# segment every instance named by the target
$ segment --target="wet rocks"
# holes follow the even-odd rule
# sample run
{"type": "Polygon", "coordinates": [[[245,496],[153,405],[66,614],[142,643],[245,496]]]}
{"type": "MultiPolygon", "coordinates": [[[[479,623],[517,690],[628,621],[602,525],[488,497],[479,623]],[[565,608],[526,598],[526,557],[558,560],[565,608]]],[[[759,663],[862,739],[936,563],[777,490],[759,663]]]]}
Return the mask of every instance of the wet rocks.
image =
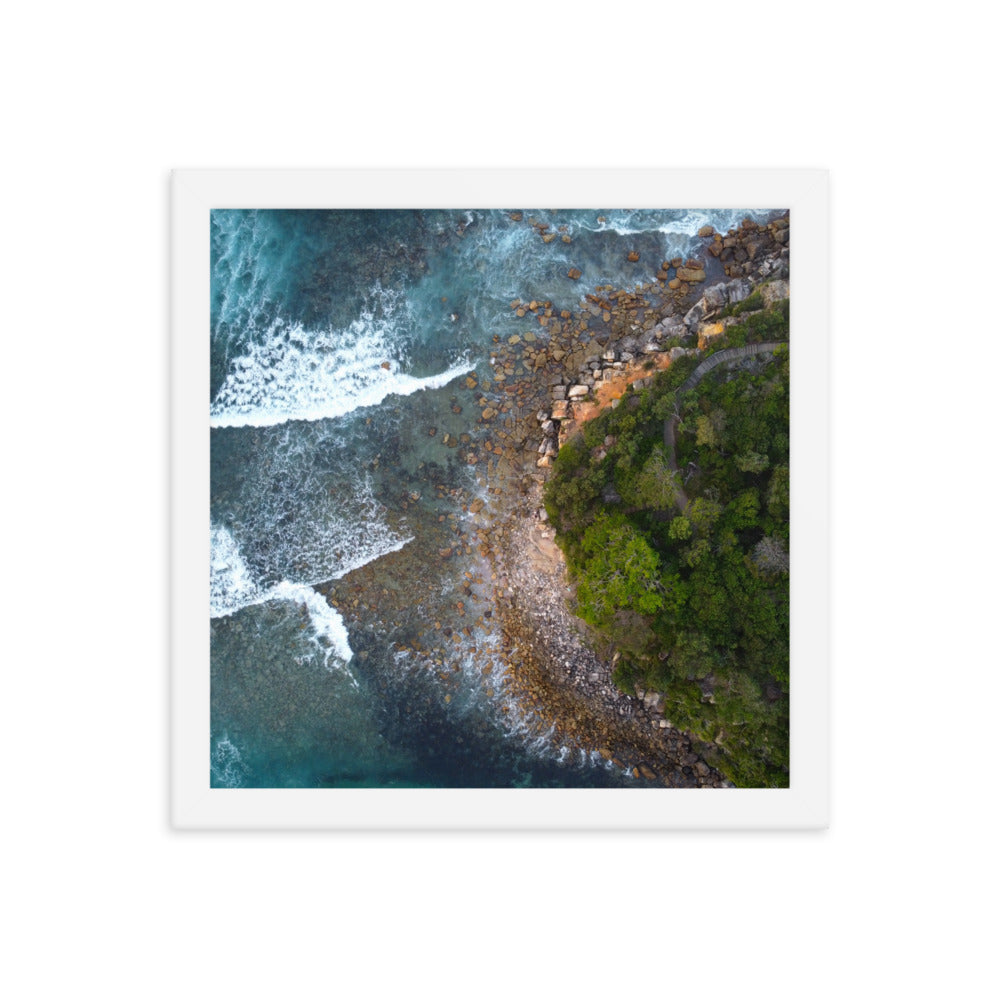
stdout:
{"type": "Polygon", "coordinates": [[[578,268],[575,267],[570,269],[567,273],[568,277],[573,280],[578,280],[582,275],[582,271],[578,268]]]}
{"type": "Polygon", "coordinates": [[[685,267],[677,268],[676,276],[681,282],[697,283],[705,280],[706,274],[704,268],[685,267]]]}

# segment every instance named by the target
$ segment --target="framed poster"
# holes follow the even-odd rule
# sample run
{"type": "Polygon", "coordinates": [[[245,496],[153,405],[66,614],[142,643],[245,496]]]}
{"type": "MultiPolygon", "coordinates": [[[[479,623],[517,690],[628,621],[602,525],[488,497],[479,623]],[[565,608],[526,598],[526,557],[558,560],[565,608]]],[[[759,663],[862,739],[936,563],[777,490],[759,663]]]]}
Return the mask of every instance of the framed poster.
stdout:
{"type": "Polygon", "coordinates": [[[824,171],[185,171],[172,177],[172,816],[176,828],[483,829],[822,828],[828,811],[828,605],[827,176],[824,171]]]}

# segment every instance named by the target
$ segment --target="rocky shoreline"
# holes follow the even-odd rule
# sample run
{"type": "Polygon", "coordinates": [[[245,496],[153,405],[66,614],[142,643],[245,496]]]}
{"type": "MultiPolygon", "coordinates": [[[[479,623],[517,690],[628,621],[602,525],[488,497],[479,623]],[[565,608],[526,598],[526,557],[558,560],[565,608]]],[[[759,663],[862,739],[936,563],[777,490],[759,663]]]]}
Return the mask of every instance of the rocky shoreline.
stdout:
{"type": "MultiPolygon", "coordinates": [[[[657,262],[631,290],[600,287],[564,308],[549,301],[511,301],[511,309],[527,328],[506,338],[494,337],[490,378],[469,374],[452,400],[452,411],[468,429],[458,433],[430,426],[414,431],[431,440],[449,468],[465,467],[478,488],[457,490],[436,486],[439,500],[450,494],[461,506],[460,514],[438,516],[435,531],[323,590],[333,605],[349,613],[359,608],[389,636],[412,611],[412,595],[383,583],[387,574],[401,580],[421,579],[423,560],[466,560],[470,566],[442,612],[394,648],[399,655],[417,658],[457,697],[460,674],[445,670],[446,648],[469,659],[481,673],[485,696],[500,698],[501,710],[525,720],[532,735],[550,734],[555,744],[605,758],[637,787],[731,787],[731,783],[705,760],[710,751],[670,724],[655,692],[621,692],[612,681],[616,652],[604,646],[571,611],[573,597],[564,561],[541,502],[544,485],[559,446],[583,424],[683,355],[699,353],[712,344],[736,318],[720,316],[726,305],[746,300],[763,281],[769,299],[788,296],[788,215],[761,226],[749,220],[726,235],[703,229],[704,256],[657,262]]],[[[393,500],[400,507],[423,502],[419,492],[405,492],[393,500]]],[[[554,235],[532,220],[511,217],[517,223],[534,226],[543,240],[554,235]]],[[[574,282],[583,272],[574,267],[567,276],[574,282]]],[[[643,271],[637,251],[627,257],[643,271]]]]}
{"type": "Polygon", "coordinates": [[[633,695],[619,691],[610,678],[617,656],[585,635],[586,625],[569,611],[572,595],[562,557],[540,501],[547,471],[562,444],[585,422],[618,401],[631,384],[639,388],[680,356],[700,353],[725,333],[736,317],[719,317],[725,307],[745,300],[766,280],[765,304],[788,296],[788,215],[761,226],[749,220],[725,235],[702,229],[706,257],[662,262],[653,280],[627,290],[604,287],[584,297],[577,312],[555,309],[551,302],[511,302],[518,318],[533,317],[547,337],[528,331],[495,343],[493,392],[483,391],[481,424],[508,415],[499,437],[502,453],[517,485],[504,514],[494,514],[488,550],[497,579],[494,593],[514,690],[564,738],[593,750],[630,772],[639,784],[673,787],[732,787],[731,782],[708,764],[688,735],[669,725],[657,694],[639,689],[633,695]],[[706,285],[707,276],[720,273],[728,280],[706,285]]]}

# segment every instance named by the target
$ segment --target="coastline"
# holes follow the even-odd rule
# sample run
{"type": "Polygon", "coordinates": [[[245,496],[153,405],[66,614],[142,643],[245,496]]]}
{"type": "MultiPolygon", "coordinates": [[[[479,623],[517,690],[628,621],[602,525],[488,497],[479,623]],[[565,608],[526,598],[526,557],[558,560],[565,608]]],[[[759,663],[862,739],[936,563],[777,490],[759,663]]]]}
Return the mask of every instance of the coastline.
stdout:
{"type": "Polygon", "coordinates": [[[763,226],[748,221],[726,235],[705,231],[705,257],[664,262],[655,278],[631,291],[604,288],[605,295],[585,295],[579,317],[563,309],[554,325],[552,303],[511,303],[519,317],[534,314],[542,327],[555,327],[544,342],[528,333],[499,344],[492,363],[501,376],[481,421],[486,423],[503,411],[512,411],[503,456],[522,476],[509,476],[493,521],[489,553],[497,580],[494,590],[513,691],[564,738],[609,760],[633,776],[637,785],[677,787],[734,787],[731,781],[709,765],[691,736],[667,722],[658,694],[638,690],[633,694],[620,691],[610,676],[617,658],[570,609],[574,592],[542,504],[543,484],[559,447],[584,424],[618,402],[631,384],[641,388],[647,379],[688,353],[701,356],[733,321],[713,322],[726,304],[747,298],[763,281],[775,280],[779,298],[788,294],[788,215],[763,226]],[[535,379],[510,379],[522,368],[535,373],[535,379]],[[503,397],[517,399],[517,407],[506,406],[503,397]],[[679,340],[692,346],[667,346],[679,340]]]}
{"type": "MultiPolygon", "coordinates": [[[[494,561],[498,576],[495,598],[499,613],[503,645],[509,656],[512,689],[565,741],[572,741],[586,751],[595,751],[641,785],[675,787],[722,787],[730,783],[702,759],[686,734],[668,725],[655,699],[643,699],[621,692],[610,679],[614,659],[599,654],[587,639],[587,625],[571,613],[568,603],[572,593],[562,552],[554,542],[552,530],[540,519],[524,513],[511,516],[501,528],[494,561]]],[[[537,486],[527,498],[531,505],[541,504],[541,489],[537,486]]]]}
{"type": "Polygon", "coordinates": [[[657,692],[619,690],[611,676],[619,657],[573,613],[573,589],[543,505],[543,490],[559,447],[589,421],[681,357],[705,357],[719,345],[730,321],[721,314],[726,303],[743,301],[765,280],[787,297],[787,217],[763,225],[744,223],[734,236],[703,232],[703,256],[653,263],[658,272],[630,290],[601,286],[565,308],[548,301],[511,301],[510,307],[527,328],[504,339],[494,334],[489,372],[472,373],[451,384],[451,427],[415,425],[409,433],[427,443],[429,460],[444,457],[439,480],[396,480],[386,504],[400,507],[451,497],[456,513],[442,513],[410,544],[317,589],[352,623],[362,617],[370,629],[350,631],[358,663],[381,693],[397,688],[396,718],[420,716],[426,732],[447,732],[434,724],[450,711],[464,712],[470,683],[506,720],[507,731],[557,754],[575,755],[617,772],[628,787],[734,787],[731,781],[708,763],[715,751],[668,721],[657,692]],[[443,572],[425,597],[415,595],[403,581],[424,579],[457,560],[463,570],[443,572]],[[466,473],[464,485],[446,484],[444,466],[466,473]],[[391,652],[385,663],[369,654],[388,638],[391,652]],[[766,244],[751,253],[742,247],[766,244]],[[409,678],[400,689],[400,670],[409,678]]]}

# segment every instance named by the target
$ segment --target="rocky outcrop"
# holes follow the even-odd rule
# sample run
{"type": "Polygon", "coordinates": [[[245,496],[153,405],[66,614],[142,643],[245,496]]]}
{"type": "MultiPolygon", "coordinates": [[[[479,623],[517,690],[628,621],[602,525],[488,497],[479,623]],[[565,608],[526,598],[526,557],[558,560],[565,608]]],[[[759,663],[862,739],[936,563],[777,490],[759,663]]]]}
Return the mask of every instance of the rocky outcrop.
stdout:
{"type": "Polygon", "coordinates": [[[790,292],[788,280],[780,279],[766,284],[761,288],[761,293],[765,308],[767,308],[779,301],[789,298],[790,292]]]}
{"type": "Polygon", "coordinates": [[[752,286],[748,279],[742,278],[728,282],[724,282],[711,286],[684,316],[683,323],[689,334],[695,333],[700,323],[717,315],[729,305],[743,301],[751,294],[752,286]]]}
{"type": "Polygon", "coordinates": [[[742,276],[760,280],[770,277],[787,277],[789,254],[789,216],[787,214],[762,226],[746,218],[737,229],[730,230],[725,236],[716,233],[706,250],[723,264],[727,276],[733,278],[742,276]]]}

